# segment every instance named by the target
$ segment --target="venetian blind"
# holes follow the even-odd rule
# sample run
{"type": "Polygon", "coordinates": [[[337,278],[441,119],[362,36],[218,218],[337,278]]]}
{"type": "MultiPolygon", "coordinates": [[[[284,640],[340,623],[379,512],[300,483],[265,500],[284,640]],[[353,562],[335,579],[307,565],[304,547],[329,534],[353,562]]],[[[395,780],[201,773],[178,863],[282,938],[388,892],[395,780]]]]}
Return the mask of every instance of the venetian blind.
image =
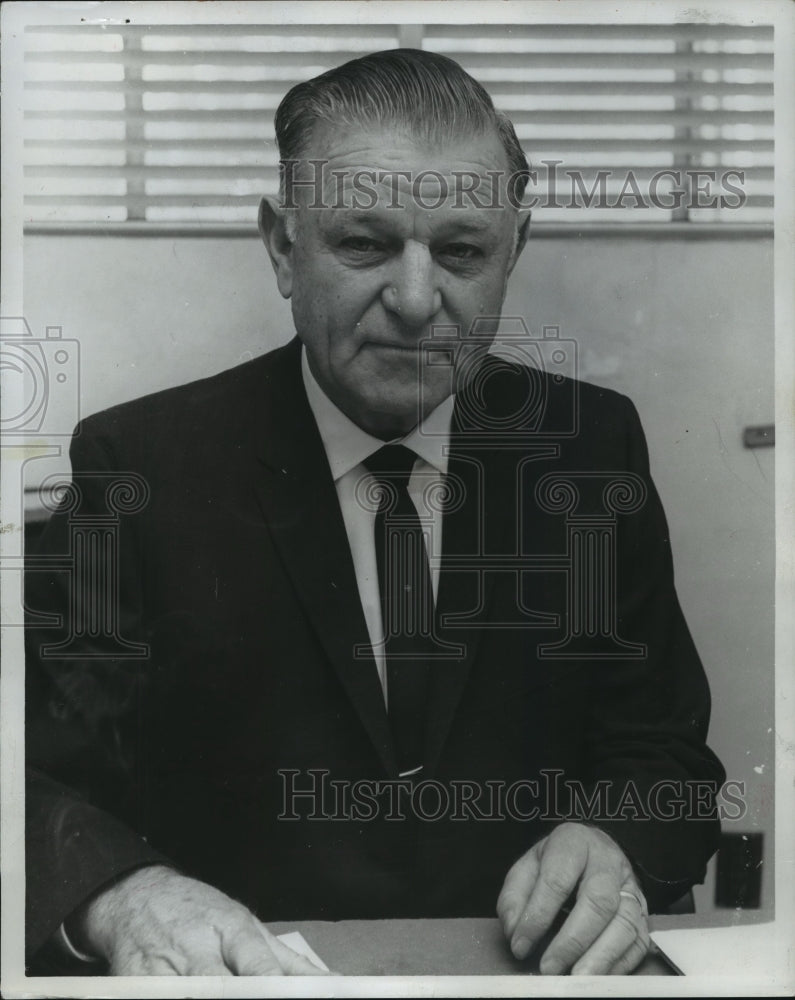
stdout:
{"type": "Polygon", "coordinates": [[[278,175],[272,116],[284,92],[293,84],[366,52],[408,44],[451,55],[486,86],[497,105],[512,118],[535,171],[527,192],[535,204],[535,221],[568,224],[660,222],[771,222],[773,186],[773,27],[724,25],[345,25],[312,26],[186,25],[33,26],[26,29],[25,194],[26,219],[31,228],[49,224],[151,224],[152,229],[216,223],[253,227],[260,195],[277,191],[278,175]]]}

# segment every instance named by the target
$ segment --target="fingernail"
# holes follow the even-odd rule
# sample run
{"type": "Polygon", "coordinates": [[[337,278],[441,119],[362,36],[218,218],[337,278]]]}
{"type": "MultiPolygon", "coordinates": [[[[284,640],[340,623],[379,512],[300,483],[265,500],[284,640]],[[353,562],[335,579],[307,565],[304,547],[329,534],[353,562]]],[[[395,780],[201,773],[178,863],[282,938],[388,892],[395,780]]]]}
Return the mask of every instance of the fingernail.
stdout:
{"type": "Polygon", "coordinates": [[[512,943],[512,950],[515,957],[519,959],[524,959],[530,951],[530,941],[525,937],[519,937],[512,943]]]}
{"type": "Polygon", "coordinates": [[[541,973],[545,975],[559,975],[563,970],[563,965],[556,959],[543,959],[539,966],[541,973]]]}
{"type": "Polygon", "coordinates": [[[505,912],[503,919],[504,925],[506,928],[510,928],[514,924],[517,913],[516,909],[510,909],[505,912]]]}

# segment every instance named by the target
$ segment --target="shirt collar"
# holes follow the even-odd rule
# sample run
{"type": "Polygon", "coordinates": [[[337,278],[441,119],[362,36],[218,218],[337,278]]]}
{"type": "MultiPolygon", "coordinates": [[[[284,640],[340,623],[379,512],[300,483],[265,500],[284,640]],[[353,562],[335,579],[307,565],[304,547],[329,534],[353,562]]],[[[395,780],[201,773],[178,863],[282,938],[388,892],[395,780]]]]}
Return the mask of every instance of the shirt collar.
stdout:
{"type": "MultiPolygon", "coordinates": [[[[309,404],[319,431],[335,482],[381,448],[386,442],[369,434],[347,417],[329,398],[317,382],[309,367],[305,347],[302,351],[302,376],[309,404]]],[[[447,471],[450,429],[455,399],[451,394],[441,403],[417,426],[403,438],[390,442],[403,444],[444,475],[447,471]]]]}

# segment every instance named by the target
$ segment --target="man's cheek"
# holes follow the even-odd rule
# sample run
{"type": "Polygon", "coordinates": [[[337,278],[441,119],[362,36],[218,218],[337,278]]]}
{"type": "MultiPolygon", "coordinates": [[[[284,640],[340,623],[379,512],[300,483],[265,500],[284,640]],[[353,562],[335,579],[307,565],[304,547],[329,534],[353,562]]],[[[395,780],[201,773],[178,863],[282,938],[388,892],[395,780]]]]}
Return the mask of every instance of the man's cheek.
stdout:
{"type": "Polygon", "coordinates": [[[420,386],[420,391],[423,397],[423,402],[437,405],[453,391],[453,367],[442,365],[424,365],[419,376],[420,386]]]}

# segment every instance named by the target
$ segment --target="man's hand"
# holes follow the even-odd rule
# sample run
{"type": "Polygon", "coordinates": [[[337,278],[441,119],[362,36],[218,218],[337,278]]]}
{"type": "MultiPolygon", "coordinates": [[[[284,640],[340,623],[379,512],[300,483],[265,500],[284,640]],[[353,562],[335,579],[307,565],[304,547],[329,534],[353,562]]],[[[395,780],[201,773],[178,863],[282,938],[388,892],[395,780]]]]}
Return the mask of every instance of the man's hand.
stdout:
{"type": "Polygon", "coordinates": [[[515,957],[524,959],[548,930],[562,907],[576,889],[576,902],[565,922],[542,956],[540,969],[543,974],[627,974],[636,967],[648,951],[650,942],[646,916],[646,903],[626,856],[608,835],[597,829],[576,823],[564,823],[518,860],[508,872],[497,903],[497,912],[515,957]]]}
{"type": "Polygon", "coordinates": [[[76,945],[108,960],[113,975],[326,975],[307,959],[281,943],[243,906],[211,886],[183,876],[166,867],[151,866],[134,872],[111,886],[85,905],[75,922],[77,934],[76,945]]]}

